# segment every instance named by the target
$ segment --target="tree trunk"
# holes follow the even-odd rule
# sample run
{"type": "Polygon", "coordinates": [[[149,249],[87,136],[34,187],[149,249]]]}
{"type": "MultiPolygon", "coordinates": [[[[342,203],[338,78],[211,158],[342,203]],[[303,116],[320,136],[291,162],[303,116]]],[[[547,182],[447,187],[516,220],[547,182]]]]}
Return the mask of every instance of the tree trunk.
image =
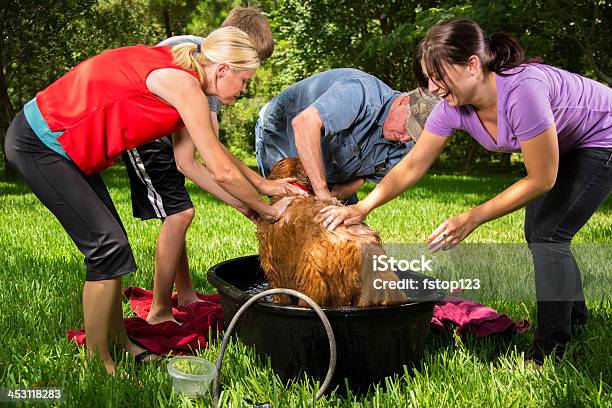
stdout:
{"type": "Polygon", "coordinates": [[[17,173],[9,164],[6,160],[6,157],[4,147],[5,133],[15,113],[10,99],[4,73],[4,67],[2,61],[2,54],[0,51],[0,127],[0,142],[2,154],[2,161],[4,165],[4,174],[6,179],[13,179],[17,178],[17,173]]]}
{"type": "Polygon", "coordinates": [[[470,137],[468,149],[465,166],[464,171],[467,175],[471,169],[471,166],[473,161],[474,155],[476,151],[477,145],[476,141],[472,138],[470,137]]]}
{"type": "Polygon", "coordinates": [[[169,9],[166,7],[163,12],[163,20],[167,38],[169,38],[173,36],[173,34],[170,22],[170,16],[169,9]]]}
{"type": "Polygon", "coordinates": [[[586,44],[585,56],[588,63],[594,71],[598,78],[599,79],[609,86],[612,85],[612,77],[606,73],[602,71],[595,60],[594,55],[593,48],[591,40],[593,37],[597,29],[595,20],[602,21],[601,20],[605,21],[605,17],[601,15],[601,10],[598,3],[594,1],[594,17],[595,17],[591,23],[589,34],[585,34],[585,38],[587,39],[586,44]]]}
{"type": "Polygon", "coordinates": [[[507,169],[508,169],[510,165],[511,153],[502,153],[501,156],[501,162],[502,168],[507,169]]]}
{"type": "Polygon", "coordinates": [[[612,77],[603,72],[599,67],[593,57],[593,53],[590,47],[585,50],[585,57],[588,63],[595,73],[599,80],[603,82],[609,86],[612,84],[612,77]]]}
{"type": "Polygon", "coordinates": [[[612,84],[612,78],[601,70],[597,64],[593,55],[594,55],[593,48],[590,41],[582,35],[582,38],[578,38],[567,36],[570,40],[575,42],[581,50],[587,63],[595,73],[598,79],[602,82],[609,86],[612,84]]]}

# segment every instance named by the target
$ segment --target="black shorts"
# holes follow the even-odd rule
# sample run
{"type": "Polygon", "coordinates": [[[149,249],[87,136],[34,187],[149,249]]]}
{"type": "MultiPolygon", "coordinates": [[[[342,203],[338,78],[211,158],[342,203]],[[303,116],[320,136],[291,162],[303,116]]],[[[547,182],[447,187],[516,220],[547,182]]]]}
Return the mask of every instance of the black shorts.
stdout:
{"type": "Polygon", "coordinates": [[[170,137],[169,136],[121,153],[128,173],[130,183],[133,215],[144,220],[156,218],[163,219],[170,215],[184,211],[193,207],[190,197],[185,187],[185,177],[178,171],[174,157],[172,143],[170,137]]]}
{"type": "Polygon", "coordinates": [[[86,175],[72,162],[44,145],[32,130],[21,110],[13,120],[6,134],[5,143],[6,158],[18,171],[37,197],[55,216],[85,257],[86,271],[86,280],[91,281],[111,279],[136,270],[137,268],[123,225],[100,175],[86,175]]]}

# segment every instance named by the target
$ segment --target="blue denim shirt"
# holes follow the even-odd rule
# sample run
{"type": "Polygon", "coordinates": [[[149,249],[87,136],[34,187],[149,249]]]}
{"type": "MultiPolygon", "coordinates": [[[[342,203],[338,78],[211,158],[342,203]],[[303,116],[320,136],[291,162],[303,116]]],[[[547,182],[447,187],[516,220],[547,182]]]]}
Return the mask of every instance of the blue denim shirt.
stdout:
{"type": "Polygon", "coordinates": [[[402,143],[383,139],[383,125],[392,103],[400,93],[393,90],[374,76],[355,69],[341,68],[319,73],[294,84],[275,97],[262,108],[256,128],[256,153],[260,171],[267,177],[272,165],[282,158],[298,156],[291,124],[292,119],[309,106],[315,107],[319,113],[324,127],[321,134],[321,147],[327,182],[331,184],[344,182],[361,176],[376,183],[412,148],[414,142],[402,143]]]}

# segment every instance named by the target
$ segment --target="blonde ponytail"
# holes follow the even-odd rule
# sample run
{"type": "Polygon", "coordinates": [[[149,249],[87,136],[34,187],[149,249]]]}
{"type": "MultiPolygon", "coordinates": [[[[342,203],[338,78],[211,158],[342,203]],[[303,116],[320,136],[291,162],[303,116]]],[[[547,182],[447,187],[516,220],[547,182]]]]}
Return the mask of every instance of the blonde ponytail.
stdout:
{"type": "Polygon", "coordinates": [[[206,76],[204,70],[204,66],[206,66],[206,57],[201,53],[196,53],[198,46],[192,43],[184,44],[177,45],[172,48],[172,52],[174,63],[183,68],[188,70],[197,72],[200,80],[204,84],[206,76]]]}
{"type": "Polygon", "coordinates": [[[197,72],[201,83],[206,84],[206,75],[204,69],[207,65],[219,63],[227,63],[233,71],[241,71],[249,69],[257,69],[260,64],[258,53],[252,44],[248,35],[239,29],[234,27],[223,27],[210,33],[202,45],[200,46],[201,50],[197,53],[198,45],[194,44],[183,44],[172,47],[172,52],[174,63],[183,68],[192,71],[197,72]]]}

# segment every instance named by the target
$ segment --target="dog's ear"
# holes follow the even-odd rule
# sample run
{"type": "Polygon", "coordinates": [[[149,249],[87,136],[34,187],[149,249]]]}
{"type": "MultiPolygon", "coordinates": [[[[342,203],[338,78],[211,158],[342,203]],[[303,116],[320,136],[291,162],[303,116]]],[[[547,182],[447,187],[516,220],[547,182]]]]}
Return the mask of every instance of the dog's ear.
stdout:
{"type": "Polygon", "coordinates": [[[287,159],[282,159],[275,163],[271,169],[270,173],[268,177],[269,180],[275,180],[290,177],[292,177],[292,167],[291,158],[285,158],[287,159]]]}

